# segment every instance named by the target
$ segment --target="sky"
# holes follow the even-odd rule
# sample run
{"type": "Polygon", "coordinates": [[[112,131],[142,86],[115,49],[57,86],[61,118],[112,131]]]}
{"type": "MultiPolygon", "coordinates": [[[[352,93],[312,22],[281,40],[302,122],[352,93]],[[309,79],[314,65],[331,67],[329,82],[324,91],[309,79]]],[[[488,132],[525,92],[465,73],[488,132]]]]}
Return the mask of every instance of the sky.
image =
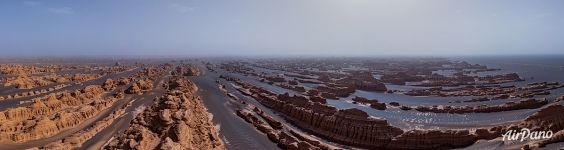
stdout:
{"type": "Polygon", "coordinates": [[[450,55],[501,55],[564,54],[564,1],[560,0],[384,0],[98,0],[94,1],[78,0],[37,0],[33,1],[3,0],[0,4],[0,56],[99,56],[122,55],[164,56],[253,56],[257,55],[272,56],[288,55],[359,56],[413,55],[429,56],[450,55]]]}

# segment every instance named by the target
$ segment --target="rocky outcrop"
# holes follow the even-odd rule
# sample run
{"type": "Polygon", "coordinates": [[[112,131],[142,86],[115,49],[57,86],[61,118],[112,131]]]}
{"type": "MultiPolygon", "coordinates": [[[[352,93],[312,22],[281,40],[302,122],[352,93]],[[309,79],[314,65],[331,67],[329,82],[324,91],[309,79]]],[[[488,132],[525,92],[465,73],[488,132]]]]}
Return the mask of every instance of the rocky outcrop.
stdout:
{"type": "Polygon", "coordinates": [[[179,66],[175,68],[175,69],[172,73],[173,75],[190,76],[198,76],[202,74],[201,70],[196,66],[188,64],[184,64],[184,65],[179,66]]]}
{"type": "MultiPolygon", "coordinates": [[[[543,139],[539,141],[533,141],[531,145],[533,147],[544,147],[549,144],[555,143],[564,142],[564,116],[560,114],[564,111],[564,106],[559,104],[555,104],[542,109],[534,114],[528,117],[520,123],[516,125],[511,126],[504,130],[515,129],[527,128],[533,131],[553,131],[553,136],[548,139],[543,139]]],[[[530,145],[526,145],[527,147],[530,145]]]]}
{"type": "Polygon", "coordinates": [[[414,72],[396,72],[398,73],[394,73],[384,74],[381,78],[383,82],[396,84],[399,85],[405,85],[406,82],[419,82],[424,80],[424,78],[416,75],[414,72]]]}
{"type": "Polygon", "coordinates": [[[67,78],[71,80],[72,81],[80,83],[90,80],[98,78],[102,76],[103,74],[99,73],[101,74],[84,74],[78,73],[80,74],[65,75],[65,78],[67,78]]]}
{"type": "Polygon", "coordinates": [[[6,98],[4,98],[1,96],[0,95],[0,100],[9,99],[23,98],[26,97],[34,96],[42,94],[47,94],[45,93],[51,92],[57,90],[59,90],[68,86],[70,85],[68,84],[60,84],[49,88],[38,90],[30,91],[32,90],[25,92],[17,93],[10,95],[6,96],[6,98]]]}
{"type": "Polygon", "coordinates": [[[125,109],[127,105],[125,105],[125,106],[115,111],[108,116],[101,120],[96,122],[90,127],[84,130],[79,131],[69,136],[64,138],[64,139],[49,143],[42,147],[41,149],[69,149],[79,147],[85,142],[96,135],[99,132],[107,127],[112,124],[115,119],[120,117],[125,113],[125,109]]]}
{"type": "Polygon", "coordinates": [[[267,114],[258,108],[255,107],[253,110],[253,111],[266,121],[271,127],[277,130],[279,130],[283,128],[283,127],[282,123],[276,120],[272,117],[267,114]]]}
{"type": "Polygon", "coordinates": [[[46,79],[45,77],[41,76],[40,76],[20,75],[19,76],[6,78],[6,82],[5,80],[4,86],[14,86],[15,88],[22,89],[29,89],[37,87],[44,86],[55,82],[46,79]]]}
{"type": "Polygon", "coordinates": [[[42,67],[34,66],[23,65],[15,64],[1,64],[0,67],[0,73],[10,75],[19,75],[34,74],[38,73],[55,72],[52,70],[47,68],[47,66],[42,67]]]}
{"type": "Polygon", "coordinates": [[[120,79],[119,77],[117,84],[121,86],[122,85],[126,85],[130,83],[131,82],[131,78],[125,77],[121,77],[120,79]]]}
{"type": "Polygon", "coordinates": [[[493,100],[502,99],[507,99],[511,97],[526,98],[530,98],[536,95],[543,95],[550,94],[550,91],[564,87],[564,85],[561,85],[557,82],[547,83],[549,82],[539,82],[537,83],[531,83],[525,86],[518,87],[513,85],[508,86],[496,85],[475,85],[477,86],[470,85],[462,87],[456,88],[444,88],[440,87],[424,89],[418,89],[409,91],[403,94],[413,96],[439,96],[443,97],[462,96],[480,96],[482,97],[463,101],[464,102],[476,102],[493,100]],[[484,96],[489,96],[489,98],[484,96]]]}
{"type": "Polygon", "coordinates": [[[557,104],[556,105],[552,105],[542,109],[534,114],[526,118],[523,122],[518,125],[521,128],[528,128],[532,130],[533,131],[538,131],[543,130],[545,131],[550,130],[554,132],[556,132],[564,129],[564,116],[560,114],[562,113],[560,112],[564,112],[564,106],[557,104]]]}
{"type": "Polygon", "coordinates": [[[247,122],[251,124],[258,130],[267,135],[268,138],[275,143],[281,148],[286,149],[292,149],[315,150],[319,150],[323,149],[330,150],[335,149],[335,148],[325,143],[319,141],[311,137],[297,132],[290,128],[285,128],[282,123],[278,121],[258,108],[250,104],[247,108],[241,109],[236,111],[236,114],[247,122]],[[268,123],[264,123],[265,120],[268,123]],[[252,109],[252,111],[249,110],[252,109]]]}
{"type": "Polygon", "coordinates": [[[115,90],[113,89],[117,88],[117,84],[114,80],[110,79],[105,79],[107,80],[103,83],[102,87],[106,90],[108,91],[109,90],[115,90]]]}
{"type": "Polygon", "coordinates": [[[431,149],[436,150],[445,149],[450,149],[458,147],[465,147],[470,145],[474,143],[477,139],[476,135],[470,134],[468,130],[461,130],[457,131],[449,130],[442,131],[434,130],[412,130],[405,133],[401,135],[396,137],[387,145],[386,149],[431,149]]]}
{"type": "Polygon", "coordinates": [[[156,98],[154,104],[135,117],[128,129],[119,135],[104,148],[108,149],[225,149],[225,148],[219,137],[218,133],[211,121],[208,113],[199,97],[194,96],[194,84],[188,80],[181,78],[172,79],[177,85],[166,94],[160,97],[156,98]]]}
{"type": "Polygon", "coordinates": [[[318,135],[342,143],[350,145],[372,148],[381,148],[386,147],[386,144],[390,142],[391,138],[401,134],[403,132],[401,129],[390,126],[386,120],[373,118],[369,117],[366,113],[357,109],[337,110],[336,108],[315,102],[311,102],[308,98],[297,96],[290,96],[286,94],[282,94],[278,95],[270,92],[267,92],[263,89],[246,84],[240,84],[244,87],[248,88],[252,94],[251,96],[260,102],[264,105],[284,114],[288,119],[293,121],[297,125],[308,130],[312,131],[318,135]]]}
{"type": "Polygon", "coordinates": [[[73,92],[67,91],[52,94],[33,100],[30,106],[24,107],[11,108],[0,113],[0,138],[0,142],[23,142],[52,136],[62,131],[76,126],[88,119],[96,115],[103,110],[111,106],[113,102],[117,100],[115,97],[102,97],[104,90],[100,85],[90,85],[81,90],[77,90],[73,92]]]}
{"type": "Polygon", "coordinates": [[[149,90],[153,88],[153,81],[149,80],[150,79],[146,79],[144,80],[140,80],[135,83],[134,83],[127,89],[126,89],[125,93],[128,94],[142,94],[142,92],[149,90]]]}
{"type": "MultiPolygon", "coordinates": [[[[356,91],[356,88],[354,87],[340,87],[336,85],[330,85],[328,86],[319,86],[312,90],[311,90],[307,92],[314,93],[319,93],[319,97],[320,96],[327,99],[338,99],[338,97],[347,97],[349,96],[356,91]]],[[[316,95],[310,95],[313,96],[318,96],[316,95]]]]}
{"type": "MultiPolygon", "coordinates": [[[[284,117],[295,125],[316,135],[335,142],[352,146],[373,149],[448,149],[465,147],[472,144],[481,138],[488,138],[482,132],[480,136],[475,133],[471,133],[467,130],[418,130],[404,131],[398,128],[392,126],[384,119],[375,118],[370,116],[365,112],[355,108],[349,109],[339,110],[334,107],[316,102],[312,102],[309,98],[301,96],[290,96],[287,94],[277,94],[269,91],[238,80],[232,80],[240,86],[238,89],[242,94],[252,97],[265,106],[281,113],[284,117]]],[[[279,138],[287,136],[283,134],[270,134],[266,132],[269,138],[276,142],[283,143],[286,148],[296,148],[294,144],[288,144],[296,141],[292,138],[288,138],[291,142],[284,141],[279,138]]],[[[250,122],[259,122],[257,118],[252,116],[250,112],[246,111],[242,111],[237,113],[250,122]]],[[[371,100],[360,98],[356,98],[358,102],[371,103],[371,100]]],[[[261,130],[258,126],[257,129],[261,130]]]]}
{"type": "Polygon", "coordinates": [[[340,79],[335,82],[336,84],[345,85],[350,87],[354,87],[361,90],[372,91],[387,91],[387,89],[385,85],[381,82],[373,77],[372,73],[367,71],[351,71],[349,76],[342,79],[340,79]]]}
{"type": "Polygon", "coordinates": [[[287,89],[294,91],[299,93],[306,92],[306,90],[303,86],[295,85],[290,85],[283,83],[279,83],[281,84],[276,84],[277,86],[287,89]]]}
{"type": "Polygon", "coordinates": [[[351,100],[355,101],[352,103],[359,103],[363,104],[368,105],[372,108],[379,110],[385,110],[386,108],[386,104],[384,103],[379,103],[378,100],[375,99],[371,100],[366,99],[368,98],[360,97],[356,97],[351,100]]]}

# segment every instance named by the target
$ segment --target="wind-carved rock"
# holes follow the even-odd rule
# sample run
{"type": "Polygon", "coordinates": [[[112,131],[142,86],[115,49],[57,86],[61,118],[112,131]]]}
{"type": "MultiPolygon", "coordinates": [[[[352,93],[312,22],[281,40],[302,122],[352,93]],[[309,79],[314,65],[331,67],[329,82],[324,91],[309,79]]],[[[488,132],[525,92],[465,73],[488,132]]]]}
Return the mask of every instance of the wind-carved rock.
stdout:
{"type": "MultiPolygon", "coordinates": [[[[477,135],[466,130],[418,130],[404,131],[396,127],[391,126],[386,120],[369,116],[366,112],[355,108],[349,109],[339,110],[332,106],[313,101],[306,97],[302,96],[291,96],[288,94],[277,94],[269,91],[238,80],[231,80],[238,84],[241,88],[236,88],[243,94],[252,97],[265,106],[279,112],[291,122],[297,126],[311,132],[316,135],[335,142],[358,147],[373,149],[448,149],[465,147],[471,145],[479,139],[477,135]]],[[[267,134],[269,138],[279,143],[296,143],[282,140],[282,134],[267,134]]],[[[374,103],[375,101],[366,100],[358,97],[356,100],[363,103],[374,103]]],[[[243,118],[251,118],[245,120],[254,120],[243,112],[237,112],[243,118]]],[[[294,148],[298,146],[289,144],[287,148],[294,148]]],[[[292,141],[292,138],[287,139],[292,141]]]]}
{"type": "Polygon", "coordinates": [[[190,81],[180,77],[175,77],[169,83],[169,91],[165,95],[156,98],[154,104],[150,107],[146,109],[135,118],[128,129],[121,134],[117,135],[116,139],[110,142],[105,148],[110,149],[225,149],[217,131],[211,121],[209,114],[206,110],[200,98],[195,96],[194,93],[197,89],[194,84],[190,81]]]}
{"type": "Polygon", "coordinates": [[[125,92],[125,93],[130,94],[140,94],[145,91],[149,90],[153,88],[153,81],[149,80],[150,79],[146,79],[144,80],[140,80],[135,83],[132,84],[125,92]]]}

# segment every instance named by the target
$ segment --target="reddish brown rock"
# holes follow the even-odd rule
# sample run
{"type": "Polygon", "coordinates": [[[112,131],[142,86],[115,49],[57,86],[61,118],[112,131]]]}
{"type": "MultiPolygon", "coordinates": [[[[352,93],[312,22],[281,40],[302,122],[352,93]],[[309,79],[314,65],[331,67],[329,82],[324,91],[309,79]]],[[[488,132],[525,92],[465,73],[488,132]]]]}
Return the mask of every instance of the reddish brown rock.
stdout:
{"type": "Polygon", "coordinates": [[[195,85],[183,78],[175,78],[172,80],[186,80],[184,81],[170,81],[177,83],[167,94],[157,98],[152,106],[146,109],[132,121],[130,127],[107,145],[104,149],[153,149],[157,148],[166,149],[226,149],[221,141],[217,130],[211,121],[209,114],[204,107],[203,103],[199,97],[194,96],[193,90],[195,85]]]}
{"type": "Polygon", "coordinates": [[[519,124],[519,127],[524,128],[528,128],[534,131],[535,131],[544,130],[542,131],[550,130],[554,132],[556,132],[564,129],[564,116],[560,114],[562,113],[560,112],[564,112],[564,106],[557,104],[556,105],[552,105],[542,109],[534,114],[526,118],[523,122],[519,124]]]}
{"type": "Polygon", "coordinates": [[[466,130],[455,131],[451,130],[441,131],[431,130],[427,131],[417,130],[411,130],[413,131],[408,131],[399,136],[394,139],[387,145],[387,149],[431,149],[435,150],[444,149],[451,149],[461,147],[465,147],[470,145],[474,143],[477,139],[473,134],[471,134],[466,130]]]}
{"type": "Polygon", "coordinates": [[[120,79],[119,77],[118,84],[118,85],[122,86],[120,85],[126,85],[130,83],[131,81],[131,79],[126,77],[121,77],[120,79]]]}
{"type": "Polygon", "coordinates": [[[107,91],[113,90],[118,87],[117,86],[117,85],[115,81],[111,79],[105,79],[107,80],[103,83],[102,87],[107,91]]]}
{"type": "Polygon", "coordinates": [[[386,107],[385,103],[379,103],[378,100],[369,100],[363,97],[354,97],[356,98],[351,99],[355,102],[363,104],[367,104],[368,105],[372,108],[379,110],[385,110],[386,108],[386,107]]]}
{"type": "Polygon", "coordinates": [[[148,80],[140,80],[130,86],[125,92],[125,93],[130,94],[140,94],[144,91],[145,91],[149,90],[153,88],[153,84],[152,81],[147,79],[148,80]]]}
{"type": "MultiPolygon", "coordinates": [[[[262,104],[276,111],[281,113],[296,126],[303,128],[318,136],[339,143],[359,147],[373,149],[448,149],[464,147],[474,143],[478,138],[477,134],[472,134],[467,130],[454,131],[454,130],[439,131],[431,130],[417,130],[405,132],[398,128],[392,126],[385,120],[372,117],[365,112],[355,108],[342,110],[337,110],[336,108],[312,101],[305,97],[301,96],[290,96],[287,94],[275,94],[252,85],[237,81],[237,83],[246,90],[238,89],[240,92],[249,91],[247,95],[253,97],[262,104]]],[[[298,140],[285,134],[281,133],[278,140],[281,147],[289,149],[299,147],[298,140]]],[[[250,122],[255,122],[251,114],[241,112],[237,114],[245,117],[250,122]]],[[[357,101],[364,102],[372,102],[369,100],[365,100],[357,97],[357,101]]],[[[269,137],[274,138],[275,134],[270,134],[269,137]]],[[[302,146],[308,147],[306,144],[302,146]]]]}
{"type": "Polygon", "coordinates": [[[197,67],[189,64],[186,64],[179,66],[174,70],[173,75],[191,76],[197,76],[201,74],[201,70],[197,67]]]}

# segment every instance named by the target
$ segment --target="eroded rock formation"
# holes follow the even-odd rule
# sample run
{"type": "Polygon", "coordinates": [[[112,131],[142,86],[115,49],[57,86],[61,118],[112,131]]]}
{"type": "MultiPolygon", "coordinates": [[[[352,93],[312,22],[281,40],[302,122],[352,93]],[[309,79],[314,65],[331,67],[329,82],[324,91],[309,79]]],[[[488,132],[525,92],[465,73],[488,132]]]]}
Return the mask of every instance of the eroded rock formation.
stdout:
{"type": "Polygon", "coordinates": [[[509,102],[504,104],[498,105],[489,106],[485,105],[470,107],[472,106],[442,106],[430,107],[418,106],[415,110],[422,112],[445,113],[484,113],[497,112],[514,110],[525,109],[530,109],[539,108],[549,103],[546,99],[526,99],[528,100],[523,100],[516,102],[509,102]]]}
{"type": "Polygon", "coordinates": [[[184,65],[179,66],[171,73],[174,75],[191,76],[197,76],[201,74],[202,73],[200,69],[196,66],[188,64],[184,64],[184,65]]]}
{"type": "Polygon", "coordinates": [[[153,81],[149,80],[150,79],[146,79],[144,80],[140,80],[132,84],[125,92],[128,94],[140,94],[145,91],[149,90],[153,88],[153,81]]]}
{"type": "Polygon", "coordinates": [[[97,114],[101,111],[109,107],[118,99],[112,96],[104,97],[103,94],[106,91],[99,85],[90,85],[81,90],[67,91],[51,94],[41,98],[35,99],[29,106],[25,107],[10,108],[0,113],[0,142],[22,142],[52,136],[66,129],[71,128],[79,124],[97,114]]]}
{"type": "Polygon", "coordinates": [[[374,100],[369,100],[363,97],[356,97],[352,99],[354,102],[355,103],[359,103],[368,105],[372,108],[379,110],[385,110],[386,108],[386,104],[384,103],[379,103],[378,100],[372,99],[374,100]]]}
{"type": "MultiPolygon", "coordinates": [[[[404,131],[398,128],[391,126],[385,119],[375,118],[370,116],[365,112],[355,108],[349,109],[339,110],[334,107],[311,101],[309,98],[301,96],[291,96],[287,94],[277,94],[241,81],[240,80],[223,77],[240,85],[237,89],[243,94],[252,97],[265,106],[271,108],[280,113],[298,127],[302,128],[316,135],[332,141],[348,145],[373,149],[448,149],[465,147],[471,145],[479,139],[487,139],[495,137],[500,134],[495,134],[488,136],[482,132],[478,133],[472,133],[468,130],[416,130],[404,131]]],[[[237,113],[250,122],[259,122],[251,116],[249,112],[242,111],[237,113]]],[[[283,143],[280,139],[281,134],[273,135],[266,132],[269,138],[274,141],[283,143]]],[[[358,102],[368,103],[373,101],[357,98],[358,102]]],[[[260,125],[257,129],[261,130],[260,125]]],[[[296,148],[292,146],[289,148],[296,148]]]]}
{"type": "Polygon", "coordinates": [[[135,117],[128,129],[116,137],[106,148],[111,149],[225,149],[225,148],[219,137],[218,133],[211,121],[208,113],[205,109],[201,100],[199,97],[194,96],[195,86],[192,82],[183,78],[175,78],[170,82],[174,82],[171,91],[160,97],[156,98],[154,104],[135,117]]]}

